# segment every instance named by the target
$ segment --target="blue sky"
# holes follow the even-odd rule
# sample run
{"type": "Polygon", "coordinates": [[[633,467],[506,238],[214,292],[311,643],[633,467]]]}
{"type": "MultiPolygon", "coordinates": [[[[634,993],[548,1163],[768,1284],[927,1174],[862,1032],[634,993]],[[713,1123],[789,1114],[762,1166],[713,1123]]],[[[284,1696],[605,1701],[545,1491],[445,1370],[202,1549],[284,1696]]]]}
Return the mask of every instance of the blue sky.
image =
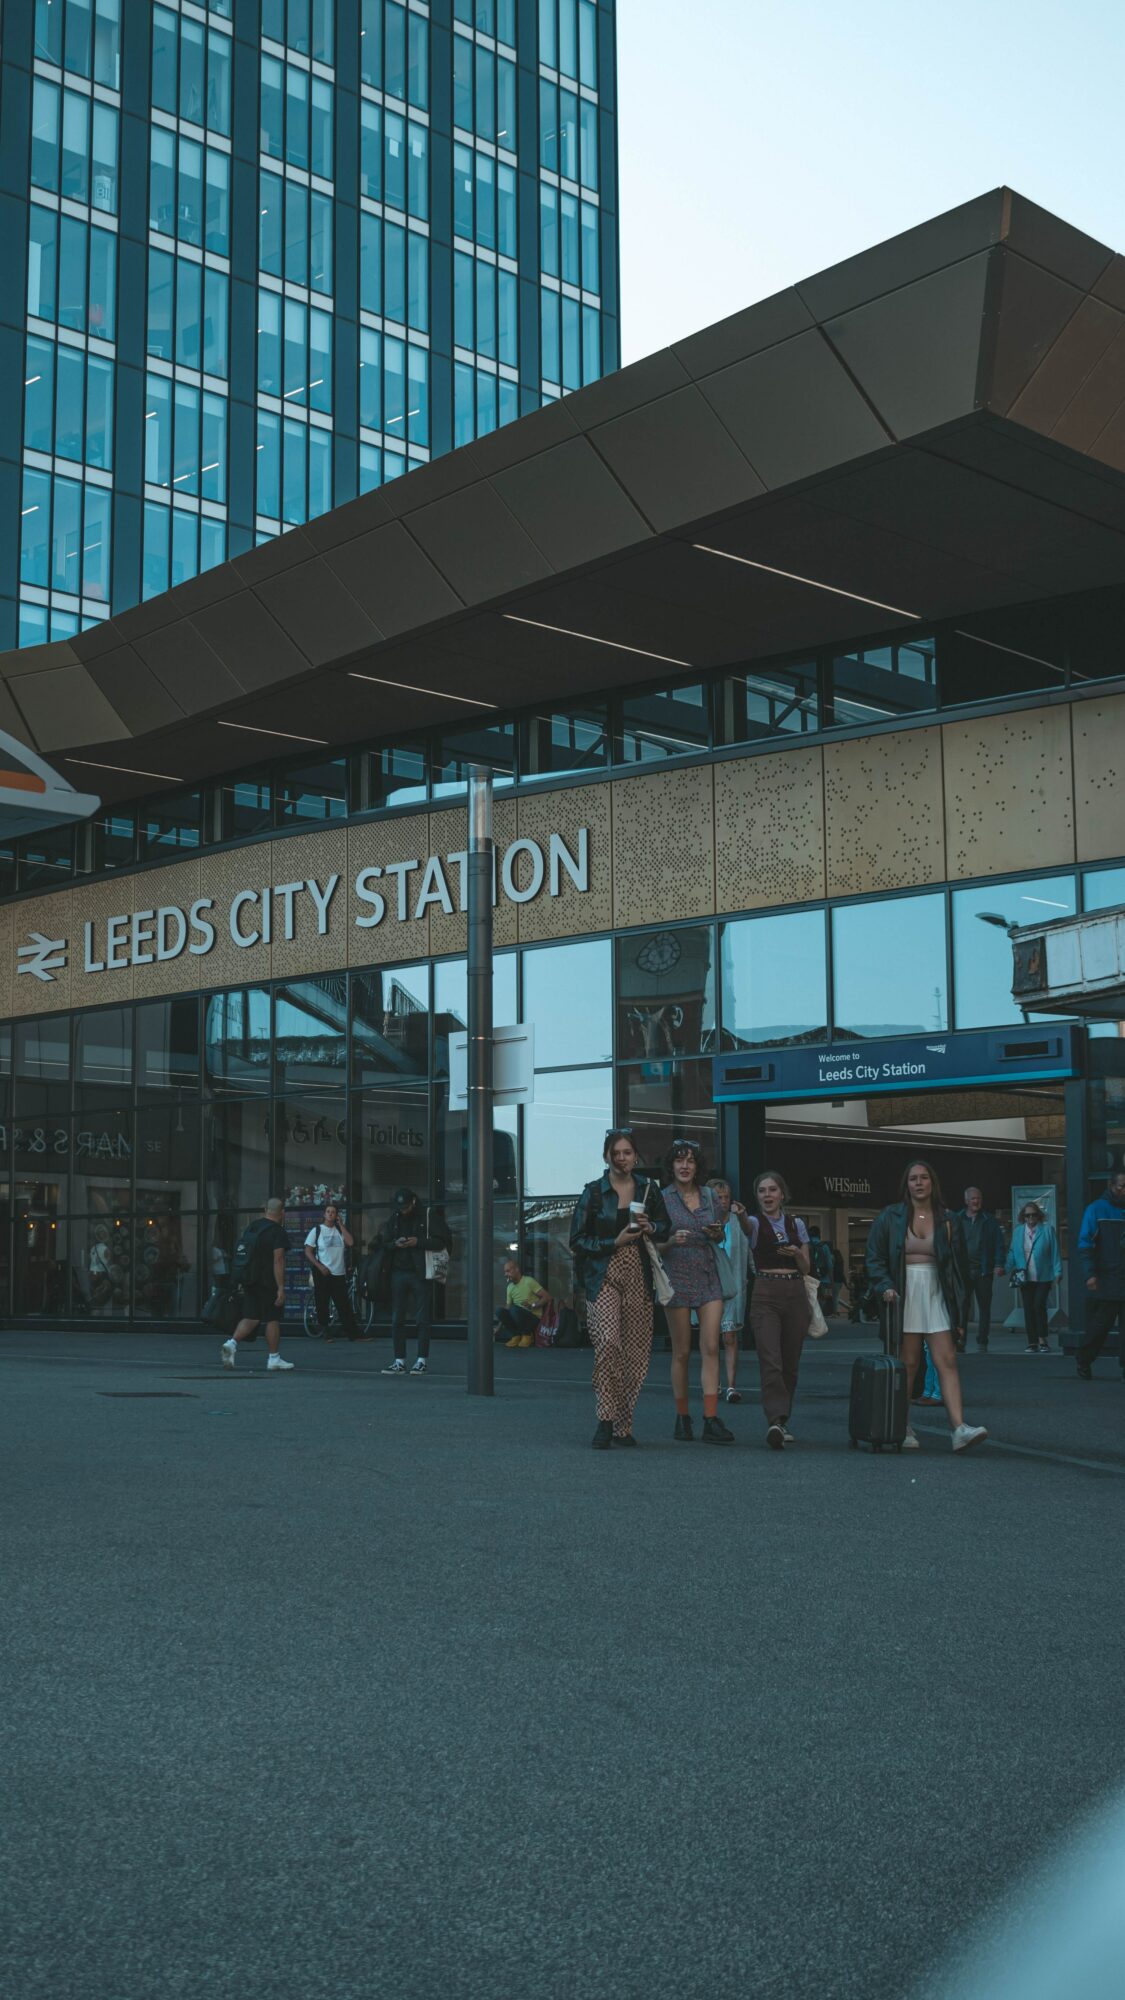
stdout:
{"type": "Polygon", "coordinates": [[[618,0],[621,150],[623,359],[638,357],[949,207],[1004,182],[1115,248],[1125,248],[1125,15],[1123,0],[940,0],[926,7],[916,0],[717,0],[618,0]]]}

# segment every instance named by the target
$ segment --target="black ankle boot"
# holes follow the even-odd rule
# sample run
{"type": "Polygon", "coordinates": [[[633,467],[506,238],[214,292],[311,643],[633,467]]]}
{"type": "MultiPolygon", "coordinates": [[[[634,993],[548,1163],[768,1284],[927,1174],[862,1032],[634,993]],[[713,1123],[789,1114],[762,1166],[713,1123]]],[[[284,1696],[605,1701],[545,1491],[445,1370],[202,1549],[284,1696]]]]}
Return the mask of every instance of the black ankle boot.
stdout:
{"type": "Polygon", "coordinates": [[[734,1435],[717,1416],[704,1418],[702,1441],[717,1444],[734,1443],[734,1435]]]}
{"type": "Polygon", "coordinates": [[[694,1441],[694,1433],[691,1415],[681,1415],[677,1414],[674,1429],[674,1440],[679,1441],[694,1441]]]}
{"type": "Polygon", "coordinates": [[[603,1420],[598,1423],[592,1442],[592,1448],[596,1450],[607,1450],[611,1447],[613,1436],[612,1422],[603,1420]]]}

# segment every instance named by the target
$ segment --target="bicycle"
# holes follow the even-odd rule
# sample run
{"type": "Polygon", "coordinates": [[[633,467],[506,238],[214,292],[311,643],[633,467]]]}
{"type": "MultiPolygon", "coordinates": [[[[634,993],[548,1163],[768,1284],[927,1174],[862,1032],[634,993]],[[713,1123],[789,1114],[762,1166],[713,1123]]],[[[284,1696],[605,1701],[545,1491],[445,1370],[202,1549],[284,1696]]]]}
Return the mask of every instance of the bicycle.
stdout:
{"type": "MultiPolygon", "coordinates": [[[[330,1315],[328,1328],[321,1327],[317,1317],[315,1291],[310,1287],[303,1314],[303,1323],[306,1336],[311,1339],[324,1339],[329,1331],[334,1331],[338,1338],[343,1331],[338,1311],[334,1302],[330,1302],[329,1311],[330,1315]]],[[[375,1313],[373,1304],[360,1293],[354,1271],[348,1278],[348,1296],[362,1335],[370,1335],[374,1325],[375,1313]]]]}

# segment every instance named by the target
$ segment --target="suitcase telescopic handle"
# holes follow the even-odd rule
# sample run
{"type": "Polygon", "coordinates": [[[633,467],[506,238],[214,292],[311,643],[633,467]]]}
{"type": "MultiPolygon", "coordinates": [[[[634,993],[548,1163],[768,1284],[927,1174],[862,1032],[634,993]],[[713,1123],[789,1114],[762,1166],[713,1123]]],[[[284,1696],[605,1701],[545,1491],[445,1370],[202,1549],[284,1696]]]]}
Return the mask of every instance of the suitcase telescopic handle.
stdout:
{"type": "Polygon", "coordinates": [[[900,1351],[899,1326],[899,1318],[902,1302],[897,1294],[892,1299],[884,1301],[885,1310],[884,1329],[884,1350],[888,1357],[895,1358],[900,1351]]]}

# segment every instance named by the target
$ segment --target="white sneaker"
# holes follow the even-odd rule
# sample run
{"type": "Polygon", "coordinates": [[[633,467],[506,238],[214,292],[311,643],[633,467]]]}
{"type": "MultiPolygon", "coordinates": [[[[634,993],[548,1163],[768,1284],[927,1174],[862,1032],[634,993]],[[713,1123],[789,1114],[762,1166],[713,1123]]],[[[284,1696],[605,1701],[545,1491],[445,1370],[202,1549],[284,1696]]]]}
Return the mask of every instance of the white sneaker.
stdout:
{"type": "Polygon", "coordinates": [[[785,1444],[791,1444],[796,1441],[793,1436],[788,1430],[786,1426],[782,1424],[782,1430],[783,1440],[785,1444]]]}
{"type": "Polygon", "coordinates": [[[295,1365],[283,1359],[280,1354],[275,1353],[270,1355],[267,1362],[267,1372],[274,1371],[291,1371],[295,1365]]]}
{"type": "Polygon", "coordinates": [[[902,1445],[902,1449],[907,1450],[916,1450],[920,1449],[919,1441],[912,1428],[908,1426],[906,1430],[902,1445]]]}
{"type": "Polygon", "coordinates": [[[405,1361],[401,1359],[395,1359],[391,1364],[384,1366],[381,1372],[384,1376],[405,1377],[406,1373],[405,1361]]]}
{"type": "Polygon", "coordinates": [[[962,1422],[952,1433],[952,1448],[955,1452],[963,1450],[984,1440],[988,1435],[987,1428],[979,1426],[975,1427],[962,1422]]]}
{"type": "Polygon", "coordinates": [[[425,1358],[418,1357],[409,1372],[412,1377],[422,1377],[427,1371],[427,1362],[425,1358]]]}
{"type": "Polygon", "coordinates": [[[222,1343],[220,1352],[223,1366],[229,1368],[234,1369],[237,1350],[237,1344],[232,1336],[222,1343]]]}

